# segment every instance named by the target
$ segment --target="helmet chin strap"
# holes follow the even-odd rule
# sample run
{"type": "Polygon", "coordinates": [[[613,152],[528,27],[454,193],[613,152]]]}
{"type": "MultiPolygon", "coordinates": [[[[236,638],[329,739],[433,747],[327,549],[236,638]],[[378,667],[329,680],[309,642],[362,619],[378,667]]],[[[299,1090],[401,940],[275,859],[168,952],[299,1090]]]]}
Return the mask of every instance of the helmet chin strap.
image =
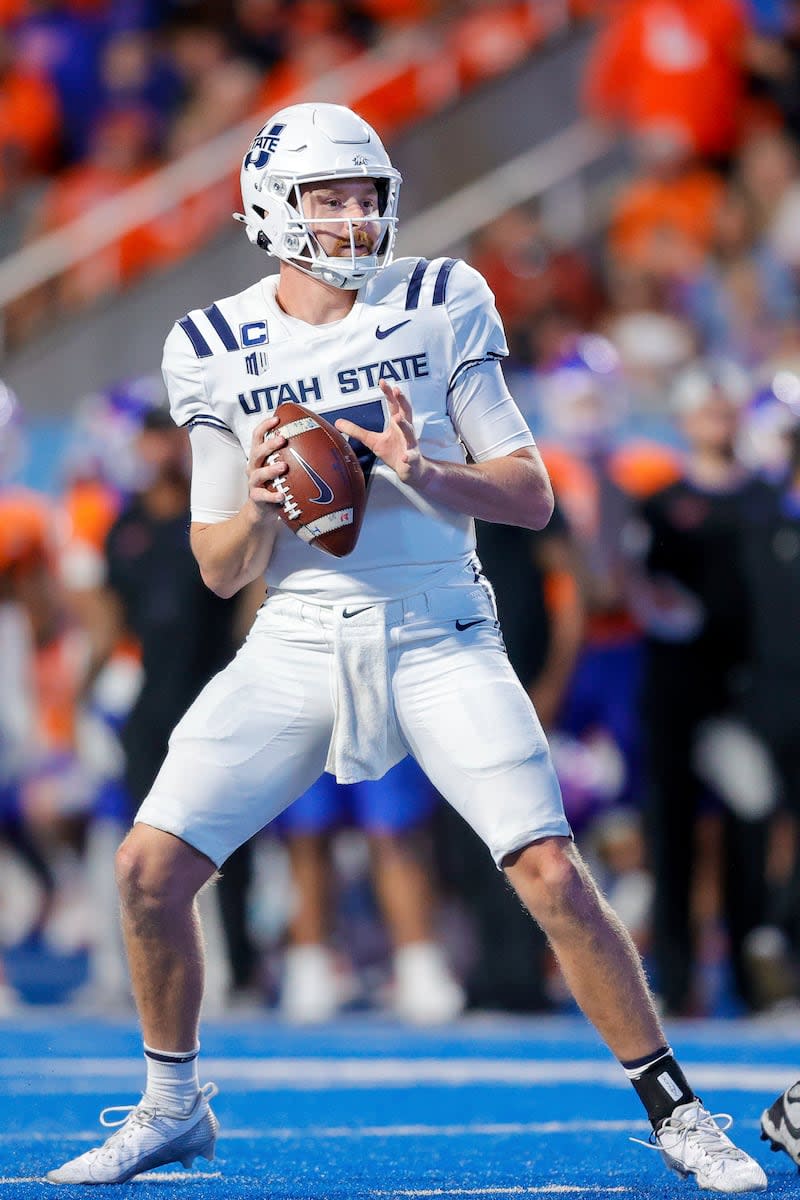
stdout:
{"type": "Polygon", "coordinates": [[[322,268],[319,272],[311,274],[317,274],[325,282],[331,285],[339,288],[343,290],[347,290],[347,277],[341,274],[335,272],[328,268],[322,268]]]}
{"type": "MultiPolygon", "coordinates": [[[[306,236],[312,238],[318,252],[308,263],[288,257],[293,248],[285,245],[286,238],[284,238],[284,255],[276,255],[264,230],[257,230],[244,214],[234,213],[233,217],[245,225],[247,235],[250,242],[266,253],[278,257],[281,261],[290,262],[297,269],[311,277],[343,290],[357,290],[364,286],[373,270],[377,257],[375,252],[360,260],[354,257],[348,262],[348,270],[336,269],[335,260],[324,254],[318,241],[311,230],[306,230],[306,236]],[[361,274],[356,266],[359,262],[370,269],[361,274]]],[[[292,231],[286,236],[297,240],[299,250],[302,236],[292,231]]]]}

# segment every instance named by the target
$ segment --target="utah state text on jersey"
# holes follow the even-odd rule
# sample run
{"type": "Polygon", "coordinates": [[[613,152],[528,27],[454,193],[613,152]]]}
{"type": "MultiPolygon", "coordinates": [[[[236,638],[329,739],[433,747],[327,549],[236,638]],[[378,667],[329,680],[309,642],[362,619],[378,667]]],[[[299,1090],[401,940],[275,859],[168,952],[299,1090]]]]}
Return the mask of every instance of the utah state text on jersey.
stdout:
{"type": "MultiPolygon", "coordinates": [[[[429,373],[427,353],[421,352],[344,369],[337,373],[340,394],[347,395],[357,392],[363,387],[375,388],[382,379],[397,382],[427,377],[429,373]]],[[[252,415],[265,410],[272,410],[282,402],[309,403],[313,398],[321,402],[324,398],[319,376],[312,376],[307,379],[297,380],[293,383],[287,382],[252,389],[249,393],[239,393],[238,401],[245,414],[252,415]]]]}

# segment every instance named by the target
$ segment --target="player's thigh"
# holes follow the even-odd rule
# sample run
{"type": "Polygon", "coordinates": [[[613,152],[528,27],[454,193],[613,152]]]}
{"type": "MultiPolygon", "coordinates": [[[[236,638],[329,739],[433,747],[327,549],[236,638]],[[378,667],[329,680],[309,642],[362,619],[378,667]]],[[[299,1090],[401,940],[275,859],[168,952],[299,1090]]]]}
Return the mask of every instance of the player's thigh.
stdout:
{"type": "Polygon", "coordinates": [[[433,784],[484,840],[499,864],[505,855],[542,836],[570,836],[559,788],[543,729],[529,699],[511,668],[496,629],[482,626],[466,637],[444,636],[424,654],[404,655],[395,677],[395,699],[401,730],[413,754],[433,784]]]}
{"type": "Polygon", "coordinates": [[[173,732],[165,761],[136,819],[177,834],[218,864],[314,783],[323,770],[333,721],[333,707],[330,683],[330,656],[321,645],[289,643],[279,636],[251,637],[231,664],[210,681],[173,732]]]}

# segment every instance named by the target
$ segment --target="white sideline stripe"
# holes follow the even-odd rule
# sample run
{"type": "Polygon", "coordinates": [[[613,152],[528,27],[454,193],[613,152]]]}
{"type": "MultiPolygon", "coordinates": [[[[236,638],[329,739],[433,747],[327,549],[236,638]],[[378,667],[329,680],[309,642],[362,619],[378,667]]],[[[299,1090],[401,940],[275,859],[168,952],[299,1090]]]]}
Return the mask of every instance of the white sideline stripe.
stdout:
{"type": "MultiPolygon", "coordinates": [[[[590,1133],[617,1134],[650,1131],[649,1122],[644,1119],[625,1120],[587,1120],[542,1122],[433,1125],[415,1125],[304,1127],[223,1128],[221,1135],[222,1140],[272,1141],[355,1140],[366,1138],[447,1137],[487,1137],[572,1135],[590,1133]]],[[[96,1142],[103,1135],[99,1129],[62,1133],[26,1132],[0,1133],[0,1143],[96,1142]]],[[[737,1120],[737,1128],[759,1128],[758,1119],[737,1120]]]]}
{"type": "MultiPolygon", "coordinates": [[[[630,1193],[633,1189],[621,1186],[564,1185],[552,1184],[537,1186],[488,1187],[465,1189],[458,1188],[452,1189],[441,1188],[431,1189],[393,1189],[389,1191],[373,1191],[372,1196],[411,1197],[464,1196],[480,1197],[484,1196],[572,1194],[590,1195],[630,1193]]],[[[223,1173],[175,1172],[150,1172],[139,1175],[129,1182],[136,1183],[159,1183],[203,1181],[221,1178],[223,1173]]],[[[0,1186],[8,1185],[36,1183],[49,1184],[45,1177],[33,1176],[29,1177],[0,1177],[0,1186]]]]}
{"type": "MultiPolygon", "coordinates": [[[[575,1060],[444,1059],[218,1058],[203,1059],[203,1074],[233,1091],[268,1090],[329,1090],[357,1087],[439,1085],[454,1087],[481,1084],[504,1085],[561,1085],[565,1083],[590,1083],[626,1089],[630,1083],[615,1061],[575,1060]]],[[[96,1058],[62,1057],[49,1059],[11,1058],[0,1060],[0,1075],[5,1093],[37,1095],[85,1092],[111,1085],[139,1087],[142,1071],[139,1058],[96,1058]]],[[[787,1057],[787,1062],[761,1066],[707,1061],[687,1064],[693,1085],[701,1090],[708,1088],[741,1091],[782,1091],[795,1066],[787,1057]]]]}
{"type": "Polygon", "coordinates": [[[375,1196],[410,1197],[465,1196],[525,1195],[570,1194],[590,1195],[630,1193],[633,1189],[621,1186],[561,1185],[554,1184],[529,1187],[522,1186],[473,1189],[432,1189],[377,1191],[371,1194],[375,1196]]]}
{"type": "MultiPolygon", "coordinates": [[[[647,1120],[577,1120],[572,1121],[457,1124],[441,1125],[417,1124],[374,1126],[322,1126],[224,1129],[221,1134],[225,1139],[240,1140],[349,1139],[391,1137],[417,1137],[502,1136],[531,1134],[548,1135],[560,1133],[615,1132],[650,1129],[647,1120]]],[[[85,1141],[96,1141],[101,1134],[96,1129],[71,1133],[0,1133],[0,1143],[16,1143],[21,1140],[48,1142],[56,1140],[85,1141]]]]}

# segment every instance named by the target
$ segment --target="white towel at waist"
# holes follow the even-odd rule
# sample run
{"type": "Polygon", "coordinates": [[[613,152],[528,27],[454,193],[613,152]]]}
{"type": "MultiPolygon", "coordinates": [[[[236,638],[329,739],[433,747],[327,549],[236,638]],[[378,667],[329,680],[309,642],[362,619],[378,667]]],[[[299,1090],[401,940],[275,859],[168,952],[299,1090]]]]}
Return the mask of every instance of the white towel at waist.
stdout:
{"type": "Polygon", "coordinates": [[[408,753],[398,731],[393,702],[389,669],[385,606],[377,604],[347,617],[337,612],[334,625],[335,719],[325,768],[342,784],[380,778],[408,753]]]}

